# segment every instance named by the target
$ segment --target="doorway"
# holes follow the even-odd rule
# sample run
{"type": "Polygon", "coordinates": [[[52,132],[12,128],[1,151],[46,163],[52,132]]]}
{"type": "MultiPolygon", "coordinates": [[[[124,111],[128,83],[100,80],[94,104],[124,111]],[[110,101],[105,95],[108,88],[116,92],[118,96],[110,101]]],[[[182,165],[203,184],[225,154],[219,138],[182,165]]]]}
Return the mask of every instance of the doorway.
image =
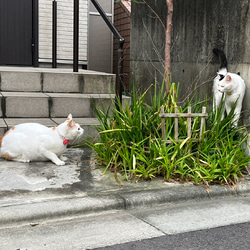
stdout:
{"type": "Polygon", "coordinates": [[[0,3],[0,65],[8,65],[31,66],[38,66],[38,0],[1,0],[0,3]]]}

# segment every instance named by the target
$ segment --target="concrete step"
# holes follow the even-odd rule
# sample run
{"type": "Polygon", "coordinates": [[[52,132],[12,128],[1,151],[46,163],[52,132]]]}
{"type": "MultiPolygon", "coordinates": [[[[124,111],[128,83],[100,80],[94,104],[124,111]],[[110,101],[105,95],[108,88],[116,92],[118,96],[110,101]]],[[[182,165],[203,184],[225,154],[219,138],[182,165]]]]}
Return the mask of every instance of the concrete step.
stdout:
{"type": "Polygon", "coordinates": [[[107,94],[114,93],[115,83],[115,75],[99,72],[84,70],[79,70],[79,72],[74,72],[70,69],[60,69],[38,68],[34,68],[0,67],[0,91],[4,91],[8,92],[12,91],[17,92],[44,92],[67,93],[76,93],[95,94],[93,93],[107,94]]]}
{"type": "MultiPolygon", "coordinates": [[[[98,125],[97,119],[95,119],[94,106],[101,109],[104,107],[107,109],[114,99],[115,83],[116,75],[86,70],[80,70],[74,73],[72,69],[64,69],[60,68],[56,69],[44,68],[18,67],[12,67],[0,66],[0,134],[3,134],[11,127],[24,122],[37,122],[49,126],[54,126],[63,122],[70,112],[73,116],[73,119],[81,125],[85,131],[83,138],[87,138],[97,136],[97,132],[92,125],[98,125]]],[[[130,97],[124,97],[124,102],[130,102],[130,97]]]]}
{"type": "MultiPolygon", "coordinates": [[[[94,117],[94,105],[98,108],[102,108],[102,106],[108,108],[112,103],[112,99],[113,101],[116,95],[101,94],[97,94],[61,93],[50,93],[28,92],[0,92],[1,96],[1,111],[2,111],[0,115],[4,118],[64,118],[70,113],[75,117],[79,118],[94,117]]],[[[131,99],[128,97],[124,97],[125,102],[131,99]]]]}
{"type": "MultiPolygon", "coordinates": [[[[5,119],[1,118],[0,121],[0,135],[4,135],[4,133],[12,127],[22,123],[27,123],[31,122],[38,123],[42,124],[48,127],[53,127],[58,125],[66,120],[66,116],[65,118],[56,118],[52,119],[48,118],[7,118],[5,119]]],[[[97,136],[97,132],[94,126],[98,126],[99,124],[98,120],[95,118],[73,118],[74,121],[80,124],[80,126],[84,129],[84,133],[82,138],[80,139],[84,139],[88,140],[89,139],[97,136]]]]}

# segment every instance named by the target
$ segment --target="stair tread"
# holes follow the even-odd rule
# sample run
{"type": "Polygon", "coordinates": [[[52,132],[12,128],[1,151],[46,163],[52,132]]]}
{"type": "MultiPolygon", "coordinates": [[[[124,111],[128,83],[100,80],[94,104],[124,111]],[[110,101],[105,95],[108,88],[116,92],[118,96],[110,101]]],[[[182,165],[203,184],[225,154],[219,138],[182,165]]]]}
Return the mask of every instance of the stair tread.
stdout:
{"type": "Polygon", "coordinates": [[[38,67],[40,68],[32,67],[22,67],[4,66],[0,66],[0,72],[33,72],[52,73],[59,74],[61,73],[66,74],[64,73],[71,74],[77,74],[75,75],[82,74],[86,74],[105,75],[113,75],[115,74],[96,71],[80,69],[79,68],[78,72],[73,72],[73,70],[69,68],[46,68],[38,67]]]}
{"type": "Polygon", "coordinates": [[[109,93],[114,89],[116,76],[114,74],[99,72],[84,70],[79,70],[79,72],[74,72],[69,69],[61,69],[39,68],[28,68],[24,67],[20,68],[14,67],[0,67],[0,71],[1,85],[0,87],[2,91],[14,91],[21,92],[25,91],[36,92],[42,91],[40,92],[77,93],[109,93]]]}
{"type": "Polygon", "coordinates": [[[0,92],[2,96],[7,97],[13,97],[11,96],[18,97],[47,97],[44,93],[40,92],[6,92],[2,91],[0,92]]]}
{"type": "MultiPolygon", "coordinates": [[[[0,121],[0,127],[3,128],[9,128],[22,123],[39,123],[49,127],[57,126],[59,124],[65,121],[67,119],[65,118],[5,118],[1,118],[0,121]]],[[[85,126],[94,125],[99,125],[98,119],[94,118],[74,118],[73,116],[73,120],[81,125],[87,125],[85,126]]]]}
{"type": "MultiPolygon", "coordinates": [[[[52,119],[48,118],[5,118],[4,120],[6,123],[8,127],[12,127],[19,124],[24,123],[38,123],[42,124],[46,126],[53,126],[51,127],[58,125],[52,119]]],[[[2,121],[1,119],[0,121],[2,121]]],[[[1,127],[1,123],[0,125],[1,127]]]]}
{"type": "Polygon", "coordinates": [[[115,95],[113,94],[91,94],[73,93],[63,93],[37,92],[11,92],[1,91],[0,94],[1,94],[5,97],[17,96],[20,97],[59,97],[69,97],[88,98],[100,98],[98,97],[105,98],[110,98],[110,97],[114,98],[115,95]]]}

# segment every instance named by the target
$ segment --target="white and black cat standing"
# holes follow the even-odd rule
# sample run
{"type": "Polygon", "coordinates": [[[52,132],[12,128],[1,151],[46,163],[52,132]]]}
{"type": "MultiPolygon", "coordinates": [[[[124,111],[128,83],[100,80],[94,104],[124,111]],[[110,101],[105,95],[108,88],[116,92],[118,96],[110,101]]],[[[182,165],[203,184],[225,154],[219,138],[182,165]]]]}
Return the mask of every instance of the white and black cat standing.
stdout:
{"type": "Polygon", "coordinates": [[[50,160],[57,165],[65,165],[66,157],[62,156],[66,148],[68,142],[75,139],[82,135],[83,129],[76,123],[72,120],[72,116],[70,113],[65,122],[61,124],[56,127],[49,128],[43,125],[36,123],[23,123],[15,126],[6,132],[4,136],[0,137],[0,147],[1,156],[6,159],[21,162],[39,161],[43,161],[50,160]]]}
{"type": "Polygon", "coordinates": [[[226,102],[225,103],[225,107],[227,115],[229,114],[236,101],[236,106],[234,112],[234,125],[237,126],[240,115],[242,109],[242,105],[245,93],[245,83],[243,79],[237,74],[231,73],[227,71],[227,60],[224,52],[220,50],[215,48],[213,50],[214,54],[220,58],[221,64],[220,68],[214,80],[213,87],[213,93],[214,97],[213,108],[214,110],[219,107],[222,101],[226,102]]]}

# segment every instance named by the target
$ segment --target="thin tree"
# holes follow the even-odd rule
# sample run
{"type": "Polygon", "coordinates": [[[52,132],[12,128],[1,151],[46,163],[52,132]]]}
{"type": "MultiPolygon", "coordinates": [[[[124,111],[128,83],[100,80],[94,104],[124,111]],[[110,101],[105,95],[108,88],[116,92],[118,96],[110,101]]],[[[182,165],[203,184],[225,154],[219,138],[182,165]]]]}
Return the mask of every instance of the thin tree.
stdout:
{"type": "Polygon", "coordinates": [[[173,0],[166,0],[167,7],[168,11],[166,19],[165,39],[165,82],[166,94],[170,93],[169,92],[169,83],[171,80],[171,68],[170,70],[171,64],[171,53],[170,55],[171,49],[171,35],[172,25],[173,7],[173,0]]]}
{"type": "MultiPolygon", "coordinates": [[[[173,6],[173,1],[175,0],[166,0],[167,9],[166,24],[165,26],[162,21],[158,15],[151,7],[147,2],[146,0],[142,0],[151,10],[156,16],[159,20],[163,27],[165,31],[165,59],[164,63],[165,65],[164,75],[166,94],[170,93],[169,92],[169,82],[171,82],[171,36],[172,26],[173,6]]],[[[137,3],[138,3],[141,1],[135,0],[130,0],[137,3]]],[[[123,1],[123,0],[117,0],[115,1],[118,2],[123,1]]],[[[128,0],[124,0],[124,1],[127,1],[128,0]]]]}

